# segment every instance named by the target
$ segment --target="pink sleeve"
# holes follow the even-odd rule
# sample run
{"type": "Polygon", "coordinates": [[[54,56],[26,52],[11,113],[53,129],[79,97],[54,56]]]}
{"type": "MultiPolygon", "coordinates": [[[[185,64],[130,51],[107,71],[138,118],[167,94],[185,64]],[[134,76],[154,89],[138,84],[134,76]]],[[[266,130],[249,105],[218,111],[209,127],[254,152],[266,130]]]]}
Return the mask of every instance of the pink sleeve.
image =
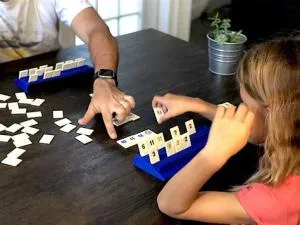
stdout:
{"type": "Polygon", "coordinates": [[[286,212],[284,209],[284,202],[280,202],[280,200],[271,188],[265,185],[261,184],[254,184],[250,186],[245,188],[244,188],[236,193],[237,198],[245,210],[252,219],[258,224],[286,224],[281,220],[286,220],[286,212]]]}

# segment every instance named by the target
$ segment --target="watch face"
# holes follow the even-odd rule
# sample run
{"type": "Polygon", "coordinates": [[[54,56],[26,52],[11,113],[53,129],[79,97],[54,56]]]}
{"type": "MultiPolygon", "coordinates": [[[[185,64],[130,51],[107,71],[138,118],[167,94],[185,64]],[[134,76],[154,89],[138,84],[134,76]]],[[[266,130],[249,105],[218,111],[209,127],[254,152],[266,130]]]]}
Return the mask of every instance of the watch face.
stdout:
{"type": "Polygon", "coordinates": [[[95,72],[94,77],[94,79],[99,79],[97,78],[104,79],[113,79],[115,82],[116,86],[118,86],[117,74],[113,70],[107,69],[100,69],[99,71],[95,72]]]}
{"type": "Polygon", "coordinates": [[[101,69],[99,72],[99,75],[105,77],[114,77],[114,71],[105,69],[101,69]]]}

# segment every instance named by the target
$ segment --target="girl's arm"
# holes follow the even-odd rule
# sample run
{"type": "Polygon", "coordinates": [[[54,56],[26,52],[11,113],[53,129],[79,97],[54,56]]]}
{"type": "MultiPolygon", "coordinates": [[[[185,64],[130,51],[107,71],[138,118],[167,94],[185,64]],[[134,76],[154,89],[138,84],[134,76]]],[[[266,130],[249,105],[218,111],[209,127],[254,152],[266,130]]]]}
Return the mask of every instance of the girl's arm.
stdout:
{"type": "Polygon", "coordinates": [[[209,223],[238,224],[250,224],[253,222],[249,217],[240,204],[235,196],[235,193],[219,192],[198,192],[211,176],[215,173],[227,162],[224,160],[214,160],[212,155],[208,154],[204,148],[198,155],[168,182],[160,193],[157,199],[159,209],[164,213],[172,217],[180,219],[200,221],[209,223]]]}
{"type": "Polygon", "coordinates": [[[160,107],[164,110],[164,114],[161,118],[161,122],[163,122],[173,117],[183,114],[187,112],[192,112],[197,113],[206,118],[210,120],[214,118],[216,112],[217,106],[213,104],[207,102],[198,98],[194,98],[190,97],[177,95],[167,93],[169,94],[167,94],[163,96],[156,96],[153,98],[152,105],[154,107],[160,107]]]}
{"type": "Polygon", "coordinates": [[[220,106],[217,111],[214,119],[206,146],[195,156],[193,160],[174,176],[165,186],[159,195],[157,200],[160,210],[170,216],[181,219],[195,220],[213,223],[240,223],[254,224],[254,222],[246,213],[235,196],[235,193],[217,192],[198,192],[211,176],[219,170],[227,161],[230,157],[240,151],[245,145],[249,137],[251,128],[254,118],[254,114],[247,109],[243,104],[237,110],[233,107],[226,109],[220,106]]]}
{"type": "Polygon", "coordinates": [[[206,118],[206,119],[213,120],[217,109],[217,105],[215,105],[211,103],[205,101],[199,98],[191,98],[190,102],[191,112],[197,113],[206,118]]]}

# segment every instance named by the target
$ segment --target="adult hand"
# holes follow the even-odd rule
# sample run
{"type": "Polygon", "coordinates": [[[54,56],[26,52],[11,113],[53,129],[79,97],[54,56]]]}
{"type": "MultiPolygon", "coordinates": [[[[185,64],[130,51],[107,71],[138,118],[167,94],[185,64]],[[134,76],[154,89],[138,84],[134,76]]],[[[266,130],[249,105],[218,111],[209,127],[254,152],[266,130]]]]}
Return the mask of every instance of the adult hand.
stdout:
{"type": "Polygon", "coordinates": [[[126,94],[118,89],[115,85],[113,80],[96,79],[94,83],[94,87],[93,96],[89,105],[88,109],[83,118],[78,121],[80,125],[85,125],[89,123],[93,119],[96,114],[101,113],[103,118],[106,129],[111,139],[116,139],[117,137],[116,131],[113,124],[113,113],[115,113],[117,121],[122,121],[128,116],[131,111],[135,106],[135,102],[133,97],[126,94]]]}
{"type": "Polygon", "coordinates": [[[251,111],[242,103],[238,108],[234,107],[225,108],[224,106],[219,106],[212,124],[208,140],[206,145],[204,149],[203,149],[206,153],[213,154],[214,158],[219,159],[222,161],[227,160],[232,156],[241,150],[246,144],[250,135],[252,126],[254,121],[255,114],[251,111]]]}
{"type": "Polygon", "coordinates": [[[152,101],[152,107],[160,107],[163,109],[164,113],[161,117],[161,123],[173,117],[183,114],[188,111],[189,111],[189,104],[190,106],[192,101],[193,101],[191,97],[182,96],[168,93],[163,96],[155,96],[152,101]]]}

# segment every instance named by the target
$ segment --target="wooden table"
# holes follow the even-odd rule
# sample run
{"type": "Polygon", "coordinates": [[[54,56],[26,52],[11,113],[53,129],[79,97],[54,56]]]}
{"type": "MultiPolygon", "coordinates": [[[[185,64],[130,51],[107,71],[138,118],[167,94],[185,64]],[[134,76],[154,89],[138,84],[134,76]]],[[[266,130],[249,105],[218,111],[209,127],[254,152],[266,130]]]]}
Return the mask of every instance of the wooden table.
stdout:
{"type": "MultiPolygon", "coordinates": [[[[56,135],[52,144],[48,146],[37,144],[26,147],[27,152],[21,156],[23,162],[15,168],[0,164],[0,225],[38,224],[43,225],[73,225],[102,224],[106,225],[121,224],[127,225],[182,224],[191,224],[191,222],[180,221],[169,218],[158,211],[156,197],[163,186],[161,182],[135,168],[132,164],[132,160],[137,151],[137,147],[125,150],[114,141],[109,139],[100,120],[91,125],[96,129],[93,142],[85,146],[75,140],[75,132],[68,134],[62,133],[53,122],[52,115],[52,110],[64,110],[65,116],[69,118],[75,123],[83,115],[90,100],[90,85],[78,83],[66,83],[63,88],[54,88],[30,97],[46,98],[46,102],[42,106],[43,118],[38,119],[41,132],[32,138],[33,142],[37,143],[43,132],[56,135]]],[[[134,96],[137,104],[134,112],[141,116],[140,120],[118,128],[119,139],[149,129],[157,132],[163,131],[166,137],[170,137],[168,129],[177,124],[184,132],[184,121],[190,118],[195,120],[196,125],[207,122],[199,116],[192,114],[187,114],[158,126],[150,104],[154,95],[170,92],[198,97],[217,103],[228,101],[235,103],[239,102],[238,92],[234,76],[217,76],[208,72],[207,53],[206,47],[201,48],[153,30],[152,29],[118,37],[120,52],[119,80],[121,89],[134,96]]],[[[0,65],[0,93],[12,95],[19,90],[13,85],[13,79],[19,70],[45,64],[51,65],[58,61],[82,57],[89,58],[86,46],[80,46],[0,65]]],[[[224,190],[235,184],[240,184],[253,172],[257,162],[257,153],[250,147],[236,156],[218,173],[205,185],[205,189],[216,190],[224,190]]],[[[6,111],[1,110],[0,122],[6,124],[24,121],[25,116],[12,116],[6,111]]],[[[0,144],[1,158],[13,149],[13,144],[0,144]]]]}

